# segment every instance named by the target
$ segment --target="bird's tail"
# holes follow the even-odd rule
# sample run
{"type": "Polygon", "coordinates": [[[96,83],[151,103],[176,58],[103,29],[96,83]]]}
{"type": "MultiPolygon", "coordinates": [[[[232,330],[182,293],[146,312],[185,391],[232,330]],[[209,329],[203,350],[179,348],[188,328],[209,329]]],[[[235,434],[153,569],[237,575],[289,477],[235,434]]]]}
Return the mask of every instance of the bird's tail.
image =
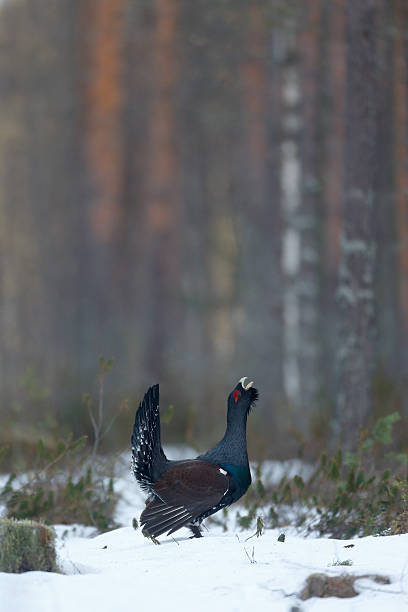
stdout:
{"type": "Polygon", "coordinates": [[[160,429],[159,398],[159,384],[149,387],[136,413],[133,431],[131,439],[132,453],[132,469],[137,480],[143,489],[150,491],[152,485],[159,478],[167,460],[165,455],[161,446],[160,429]]]}

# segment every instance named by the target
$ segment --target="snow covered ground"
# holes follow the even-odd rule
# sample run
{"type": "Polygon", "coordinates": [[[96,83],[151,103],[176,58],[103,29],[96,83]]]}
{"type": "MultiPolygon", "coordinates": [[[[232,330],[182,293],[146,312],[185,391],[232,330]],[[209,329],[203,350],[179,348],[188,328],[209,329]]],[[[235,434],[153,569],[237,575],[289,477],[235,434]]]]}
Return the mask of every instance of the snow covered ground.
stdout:
{"type": "Polygon", "coordinates": [[[94,537],[90,528],[68,529],[64,526],[56,526],[61,574],[30,572],[20,575],[0,573],[0,612],[83,612],[93,610],[100,612],[117,612],[132,610],[200,611],[269,610],[312,610],[329,612],[337,610],[408,611],[408,535],[356,539],[348,542],[329,539],[303,538],[287,529],[285,542],[278,542],[279,530],[268,530],[261,537],[248,539],[254,532],[232,531],[224,533],[213,524],[202,539],[190,539],[188,530],[177,531],[174,537],[161,537],[161,546],[155,545],[131,527],[132,517],[138,517],[143,507],[143,498],[129,473],[119,480],[119,486],[126,498],[119,504],[117,518],[125,527],[94,537]],[[316,572],[323,572],[332,576],[374,574],[389,577],[391,584],[379,584],[367,578],[356,581],[355,588],[361,594],[351,599],[327,598],[313,598],[303,602],[298,597],[308,576],[316,572]],[[349,560],[351,565],[338,565],[349,560]]]}

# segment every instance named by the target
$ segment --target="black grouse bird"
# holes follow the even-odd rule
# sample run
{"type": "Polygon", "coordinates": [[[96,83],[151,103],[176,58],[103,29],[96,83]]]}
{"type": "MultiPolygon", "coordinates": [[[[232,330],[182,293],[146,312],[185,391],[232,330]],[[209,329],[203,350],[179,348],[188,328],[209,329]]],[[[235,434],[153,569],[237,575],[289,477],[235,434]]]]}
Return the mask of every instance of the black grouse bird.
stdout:
{"type": "Polygon", "coordinates": [[[132,448],[132,468],[137,481],[149,495],[145,508],[140,517],[141,524],[150,536],[157,537],[166,532],[170,535],[182,527],[189,527],[195,537],[201,537],[200,523],[206,518],[221,509],[235,502],[244,495],[251,483],[251,477],[248,460],[246,438],[246,426],[248,413],[258,398],[258,392],[253,386],[253,381],[245,385],[246,376],[239,381],[228,397],[227,427],[223,438],[214,448],[194,459],[177,461],[168,460],[161,446],[159,405],[159,384],[149,388],[137,411],[131,440],[132,448]]]}

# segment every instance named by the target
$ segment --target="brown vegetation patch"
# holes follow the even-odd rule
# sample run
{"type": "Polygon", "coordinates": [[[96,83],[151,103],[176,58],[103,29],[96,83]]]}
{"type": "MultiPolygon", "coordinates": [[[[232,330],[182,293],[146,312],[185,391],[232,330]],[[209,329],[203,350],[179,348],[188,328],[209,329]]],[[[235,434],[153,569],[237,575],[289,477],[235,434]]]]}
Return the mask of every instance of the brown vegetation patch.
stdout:
{"type": "Polygon", "coordinates": [[[397,515],[397,516],[391,525],[390,531],[390,535],[398,535],[408,533],[408,508],[397,515]]]}
{"type": "Polygon", "coordinates": [[[378,583],[385,584],[390,584],[389,578],[375,575],[345,575],[332,577],[322,573],[314,573],[309,576],[306,581],[306,585],[300,595],[300,599],[305,600],[314,597],[318,597],[322,598],[331,597],[347,598],[354,597],[359,594],[354,587],[355,581],[364,578],[369,578],[378,583]]]}

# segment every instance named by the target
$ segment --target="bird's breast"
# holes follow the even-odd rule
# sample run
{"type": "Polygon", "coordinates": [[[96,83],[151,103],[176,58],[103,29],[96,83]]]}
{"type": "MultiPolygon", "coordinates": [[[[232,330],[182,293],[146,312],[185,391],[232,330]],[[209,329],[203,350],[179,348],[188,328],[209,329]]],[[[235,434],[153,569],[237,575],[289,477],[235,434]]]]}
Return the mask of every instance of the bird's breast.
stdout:
{"type": "Polygon", "coordinates": [[[244,494],[250,486],[251,482],[251,475],[250,470],[248,465],[236,465],[224,463],[220,464],[222,468],[226,470],[231,474],[240,490],[240,496],[244,494]]]}

